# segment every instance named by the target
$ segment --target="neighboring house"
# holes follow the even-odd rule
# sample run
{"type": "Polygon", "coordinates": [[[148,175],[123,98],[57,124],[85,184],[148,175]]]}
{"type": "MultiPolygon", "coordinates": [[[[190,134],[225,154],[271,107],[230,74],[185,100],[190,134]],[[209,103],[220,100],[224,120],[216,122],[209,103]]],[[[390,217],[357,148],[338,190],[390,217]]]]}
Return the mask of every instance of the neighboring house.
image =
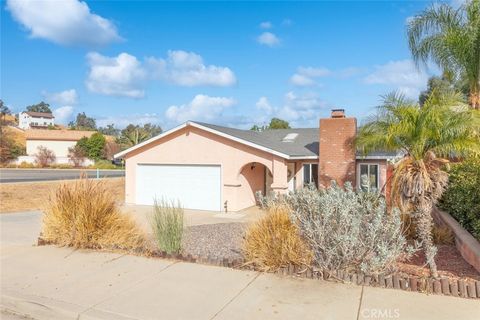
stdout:
{"type": "Polygon", "coordinates": [[[19,114],[18,127],[25,130],[37,127],[41,128],[45,128],[49,126],[53,126],[55,125],[54,121],[54,117],[52,113],[34,112],[20,112],[19,114]]]}
{"type": "Polygon", "coordinates": [[[126,168],[126,202],[131,204],[152,205],[155,199],[179,200],[184,208],[220,211],[238,211],[256,204],[255,192],[259,191],[265,194],[276,192],[283,193],[294,190],[310,183],[328,185],[334,180],[343,185],[347,181],[351,181],[358,188],[362,182],[363,189],[380,190],[386,182],[387,160],[396,155],[377,153],[363,157],[357,154],[352,143],[357,131],[356,118],[346,118],[343,110],[333,110],[332,118],[320,119],[320,128],[267,130],[263,132],[236,129],[198,122],[190,121],[119,153],[115,157],[124,157],[126,168]]]}
{"type": "MultiPolygon", "coordinates": [[[[62,130],[33,129],[25,130],[26,148],[27,156],[22,156],[17,159],[17,163],[25,162],[34,163],[35,161],[35,155],[38,151],[38,147],[42,146],[54,152],[56,157],[56,163],[63,164],[69,164],[68,153],[69,153],[68,149],[76,145],[77,141],[84,137],[89,137],[96,132],[94,131],[62,130]]],[[[90,160],[87,160],[83,165],[88,165],[94,163],[90,160]]]]}

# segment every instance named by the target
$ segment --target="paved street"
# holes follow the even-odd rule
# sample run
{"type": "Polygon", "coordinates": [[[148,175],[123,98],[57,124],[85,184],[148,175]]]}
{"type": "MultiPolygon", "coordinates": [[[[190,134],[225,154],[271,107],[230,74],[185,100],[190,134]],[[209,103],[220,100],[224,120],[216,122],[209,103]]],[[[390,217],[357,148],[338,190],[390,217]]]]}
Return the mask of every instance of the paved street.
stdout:
{"type": "MultiPolygon", "coordinates": [[[[77,179],[82,173],[86,173],[89,177],[93,178],[97,176],[97,169],[82,170],[70,169],[0,169],[0,183],[25,182],[44,181],[77,179]]],[[[100,170],[98,175],[102,178],[107,177],[123,177],[125,174],[124,170],[100,170]]]]}
{"type": "MultiPolygon", "coordinates": [[[[38,319],[248,319],[436,319],[477,319],[480,312],[480,301],[474,300],[407,292],[396,290],[374,288],[295,278],[161,259],[146,258],[115,253],[75,250],[50,246],[37,247],[32,245],[37,237],[40,227],[40,214],[36,212],[0,215],[1,233],[0,239],[1,259],[1,311],[9,310],[38,319]]],[[[4,314],[7,319],[16,317],[4,314]]]]}

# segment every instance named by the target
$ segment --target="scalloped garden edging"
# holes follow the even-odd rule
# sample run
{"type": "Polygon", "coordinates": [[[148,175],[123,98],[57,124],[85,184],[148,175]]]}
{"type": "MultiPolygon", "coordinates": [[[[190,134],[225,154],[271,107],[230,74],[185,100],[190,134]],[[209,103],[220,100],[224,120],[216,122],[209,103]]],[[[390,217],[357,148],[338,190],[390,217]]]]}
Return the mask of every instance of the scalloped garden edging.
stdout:
{"type": "MultiPolygon", "coordinates": [[[[309,267],[289,265],[288,267],[283,267],[276,271],[275,274],[286,276],[291,276],[308,279],[349,283],[357,285],[377,287],[394,289],[431,294],[440,294],[457,297],[480,299],[480,281],[469,281],[461,279],[450,279],[446,278],[438,279],[404,275],[405,274],[373,275],[368,275],[361,273],[349,273],[341,271],[323,271],[315,270],[309,267]]],[[[178,260],[187,262],[246,270],[256,270],[253,266],[246,264],[245,260],[240,258],[233,259],[196,256],[189,254],[170,254],[158,251],[148,256],[153,257],[178,260]]],[[[39,237],[38,240],[38,245],[47,245],[51,244],[39,237]]]]}
{"type": "MultiPolygon", "coordinates": [[[[323,272],[306,267],[290,265],[282,268],[274,273],[286,276],[294,276],[302,278],[320,280],[332,281],[377,287],[396,289],[431,294],[440,294],[458,297],[480,299],[480,281],[469,281],[461,279],[449,279],[447,278],[437,279],[405,275],[401,274],[377,275],[368,275],[361,273],[348,273],[340,271],[323,272]]],[[[190,254],[185,255],[177,254],[157,253],[157,257],[180,260],[188,262],[196,263],[240,269],[255,270],[252,266],[246,265],[244,259],[224,259],[194,256],[190,254]]]]}

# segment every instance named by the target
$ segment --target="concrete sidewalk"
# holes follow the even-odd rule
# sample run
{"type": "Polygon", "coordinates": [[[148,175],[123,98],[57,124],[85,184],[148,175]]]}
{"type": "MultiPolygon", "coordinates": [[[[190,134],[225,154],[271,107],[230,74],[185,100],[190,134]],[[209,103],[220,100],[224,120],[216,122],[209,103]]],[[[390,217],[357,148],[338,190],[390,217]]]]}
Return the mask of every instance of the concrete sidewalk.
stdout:
{"type": "Polygon", "coordinates": [[[50,246],[40,247],[2,243],[1,266],[1,306],[3,310],[8,310],[39,319],[347,319],[477,319],[480,312],[480,301],[399,291],[394,290],[347,285],[304,279],[297,279],[204,265],[102,252],[78,251],[50,246]]]}

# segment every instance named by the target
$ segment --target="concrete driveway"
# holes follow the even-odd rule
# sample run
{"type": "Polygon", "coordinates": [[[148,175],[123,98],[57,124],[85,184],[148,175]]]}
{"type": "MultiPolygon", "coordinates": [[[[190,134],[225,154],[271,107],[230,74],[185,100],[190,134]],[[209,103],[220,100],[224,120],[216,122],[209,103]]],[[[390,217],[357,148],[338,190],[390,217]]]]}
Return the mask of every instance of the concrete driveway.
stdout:
{"type": "Polygon", "coordinates": [[[477,319],[480,312],[479,300],[473,300],[400,291],[286,277],[162,259],[147,258],[115,253],[75,250],[50,246],[37,247],[32,245],[37,237],[40,218],[39,213],[0,214],[1,234],[0,240],[1,294],[0,308],[38,319],[228,319],[437,319],[477,319]]]}
{"type": "MultiPolygon", "coordinates": [[[[64,180],[78,179],[82,173],[87,174],[91,178],[95,178],[97,175],[97,169],[91,169],[88,170],[84,169],[80,170],[74,169],[8,169],[2,168],[0,171],[0,183],[25,182],[43,181],[64,180]]],[[[98,171],[101,178],[110,177],[125,177],[125,170],[103,170],[104,169],[98,171]]]]}
{"type": "MultiPolygon", "coordinates": [[[[237,212],[232,212],[226,213],[222,212],[199,210],[185,209],[184,212],[185,221],[187,226],[192,226],[210,224],[224,223],[241,222],[246,223],[255,221],[264,215],[264,212],[257,207],[253,207],[237,212]]],[[[122,212],[133,215],[140,224],[148,228],[149,217],[154,213],[154,206],[138,205],[123,205],[121,208],[122,212]]]]}

